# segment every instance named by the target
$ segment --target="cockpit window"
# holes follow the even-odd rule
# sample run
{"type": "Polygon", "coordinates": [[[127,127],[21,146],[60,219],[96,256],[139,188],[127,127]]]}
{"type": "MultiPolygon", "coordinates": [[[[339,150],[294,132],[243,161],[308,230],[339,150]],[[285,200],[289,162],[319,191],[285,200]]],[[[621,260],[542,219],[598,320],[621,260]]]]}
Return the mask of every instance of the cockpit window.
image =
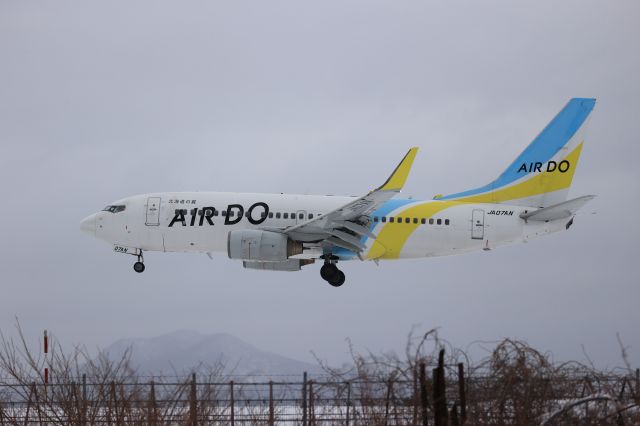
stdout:
{"type": "Polygon", "coordinates": [[[122,205],[109,205],[104,208],[103,211],[107,211],[113,213],[118,213],[124,211],[126,208],[126,206],[122,205]]]}

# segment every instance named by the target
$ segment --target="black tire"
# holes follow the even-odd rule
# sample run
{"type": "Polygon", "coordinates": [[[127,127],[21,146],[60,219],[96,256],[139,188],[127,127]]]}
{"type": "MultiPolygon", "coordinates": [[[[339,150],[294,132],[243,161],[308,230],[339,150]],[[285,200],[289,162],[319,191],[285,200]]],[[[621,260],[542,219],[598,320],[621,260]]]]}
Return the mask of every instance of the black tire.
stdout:
{"type": "Polygon", "coordinates": [[[330,282],[335,279],[337,272],[339,271],[335,265],[333,264],[326,263],[321,267],[320,274],[322,278],[326,281],[330,282]]]}
{"type": "Polygon", "coordinates": [[[336,269],[337,271],[336,275],[333,280],[329,281],[330,285],[334,287],[338,287],[342,286],[345,282],[346,278],[345,274],[341,271],[336,269]]]}
{"type": "Polygon", "coordinates": [[[145,265],[141,262],[135,262],[133,266],[134,271],[138,273],[142,273],[145,269],[145,265]]]}

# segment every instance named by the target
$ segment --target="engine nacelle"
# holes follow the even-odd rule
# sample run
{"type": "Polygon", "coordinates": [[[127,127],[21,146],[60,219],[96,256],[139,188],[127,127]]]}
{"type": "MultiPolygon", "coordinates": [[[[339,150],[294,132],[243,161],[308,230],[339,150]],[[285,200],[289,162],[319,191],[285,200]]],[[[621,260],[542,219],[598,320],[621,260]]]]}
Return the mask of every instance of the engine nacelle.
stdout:
{"type": "Polygon", "coordinates": [[[290,259],[280,262],[273,262],[251,261],[244,261],[243,264],[244,268],[251,269],[265,270],[274,271],[297,271],[301,270],[302,266],[314,263],[314,259],[290,259]]]}
{"type": "Polygon", "coordinates": [[[228,233],[228,258],[254,261],[281,262],[286,260],[291,256],[303,253],[303,246],[301,242],[293,241],[283,234],[275,232],[258,230],[235,230],[228,233]]]}

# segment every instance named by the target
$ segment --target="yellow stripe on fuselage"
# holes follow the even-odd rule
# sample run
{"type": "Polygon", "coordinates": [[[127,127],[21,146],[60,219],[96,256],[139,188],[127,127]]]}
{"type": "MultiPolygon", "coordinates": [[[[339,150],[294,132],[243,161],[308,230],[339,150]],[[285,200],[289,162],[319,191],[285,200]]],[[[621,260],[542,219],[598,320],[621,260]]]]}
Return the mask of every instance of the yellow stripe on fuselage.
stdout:
{"type": "MultiPolygon", "coordinates": [[[[386,223],[379,232],[375,241],[367,254],[367,258],[374,259],[393,259],[398,258],[406,242],[411,235],[420,225],[412,223],[386,223]]],[[[461,204],[465,204],[458,201],[432,201],[416,205],[403,210],[395,215],[400,217],[421,218],[429,219],[439,212],[450,207],[461,204]]]]}

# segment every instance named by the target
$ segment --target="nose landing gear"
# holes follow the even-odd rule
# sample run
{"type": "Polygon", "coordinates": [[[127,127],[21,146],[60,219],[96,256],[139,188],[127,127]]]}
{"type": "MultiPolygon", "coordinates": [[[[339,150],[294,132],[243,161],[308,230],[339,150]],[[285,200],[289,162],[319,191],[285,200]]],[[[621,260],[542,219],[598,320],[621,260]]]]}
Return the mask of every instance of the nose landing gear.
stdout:
{"type": "Polygon", "coordinates": [[[338,269],[336,265],[337,261],[332,259],[325,259],[324,265],[321,267],[320,272],[321,277],[331,285],[334,287],[339,287],[344,284],[346,279],[345,275],[342,271],[338,269]]]}
{"type": "Polygon", "coordinates": [[[144,260],[142,250],[140,250],[140,254],[138,256],[138,261],[134,263],[133,267],[134,271],[138,273],[142,273],[145,269],[144,260]]]}

